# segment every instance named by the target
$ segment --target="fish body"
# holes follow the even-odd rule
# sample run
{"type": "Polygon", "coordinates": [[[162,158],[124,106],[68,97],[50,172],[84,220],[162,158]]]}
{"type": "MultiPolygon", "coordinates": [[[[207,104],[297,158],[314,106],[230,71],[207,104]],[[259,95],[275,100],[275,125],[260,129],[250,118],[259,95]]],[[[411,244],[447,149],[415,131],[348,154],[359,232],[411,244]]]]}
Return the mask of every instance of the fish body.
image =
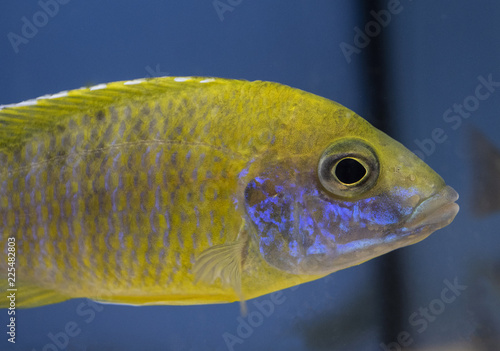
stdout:
{"type": "MultiPolygon", "coordinates": [[[[178,78],[167,77],[105,84],[66,92],[0,108],[0,247],[7,257],[11,241],[15,241],[17,304],[21,307],[39,306],[82,296],[105,302],[133,304],[189,304],[220,303],[249,299],[318,278],[420,240],[452,221],[458,210],[456,192],[415,155],[357,115],[335,102],[276,83],[190,77],[178,78]]],[[[7,259],[0,262],[1,272],[7,272],[7,259]]]]}

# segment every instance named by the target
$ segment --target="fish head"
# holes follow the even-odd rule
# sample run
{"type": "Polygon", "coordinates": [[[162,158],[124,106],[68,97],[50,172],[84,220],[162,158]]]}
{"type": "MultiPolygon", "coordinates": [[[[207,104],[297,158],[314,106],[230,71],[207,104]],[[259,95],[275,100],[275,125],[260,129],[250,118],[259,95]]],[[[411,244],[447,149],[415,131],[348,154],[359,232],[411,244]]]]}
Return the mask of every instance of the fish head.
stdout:
{"type": "Polygon", "coordinates": [[[457,192],[445,184],[444,180],[420,159],[402,145],[385,134],[370,126],[332,139],[326,146],[311,149],[310,153],[286,157],[271,157],[260,167],[261,172],[247,183],[245,191],[245,201],[247,216],[253,227],[253,236],[263,258],[271,265],[281,270],[295,274],[325,275],[335,271],[359,264],[398,248],[418,242],[437,230],[451,223],[460,208],[455,202],[458,198],[457,192]]]}

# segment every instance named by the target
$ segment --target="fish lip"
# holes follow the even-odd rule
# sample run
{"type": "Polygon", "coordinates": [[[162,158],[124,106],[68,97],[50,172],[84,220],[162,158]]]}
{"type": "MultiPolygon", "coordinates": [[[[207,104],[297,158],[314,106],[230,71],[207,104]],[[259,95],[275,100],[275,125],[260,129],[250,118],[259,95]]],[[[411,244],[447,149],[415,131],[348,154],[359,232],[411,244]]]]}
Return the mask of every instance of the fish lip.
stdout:
{"type": "Polygon", "coordinates": [[[450,186],[446,186],[438,192],[421,202],[415,209],[406,222],[406,228],[411,230],[422,227],[434,225],[437,229],[441,228],[452,222],[459,210],[459,206],[455,202],[459,197],[458,193],[450,186]]]}

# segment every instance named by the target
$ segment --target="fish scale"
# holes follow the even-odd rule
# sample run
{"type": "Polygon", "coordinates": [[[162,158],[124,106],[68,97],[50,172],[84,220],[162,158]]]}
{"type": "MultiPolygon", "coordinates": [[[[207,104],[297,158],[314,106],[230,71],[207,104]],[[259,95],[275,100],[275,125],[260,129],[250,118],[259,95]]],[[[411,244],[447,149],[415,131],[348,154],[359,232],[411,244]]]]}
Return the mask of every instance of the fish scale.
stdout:
{"type": "MultiPolygon", "coordinates": [[[[224,242],[224,234],[236,235],[239,224],[226,225],[224,218],[231,218],[235,210],[226,202],[232,191],[224,191],[217,184],[224,169],[228,169],[227,154],[221,150],[236,140],[221,142],[222,137],[213,134],[211,129],[210,110],[199,111],[202,122],[196,123],[189,119],[195,109],[186,108],[189,100],[183,99],[177,104],[169,98],[163,103],[151,103],[138,106],[112,106],[106,110],[96,110],[94,118],[89,114],[77,115],[66,122],[57,124],[57,133],[35,135],[24,144],[24,159],[19,148],[7,153],[1,153],[11,172],[1,197],[10,199],[9,206],[20,210],[8,211],[2,208],[12,235],[18,237],[19,266],[23,266],[24,276],[36,275],[38,284],[48,287],[70,281],[75,291],[84,296],[96,287],[105,293],[108,289],[116,291],[120,286],[143,285],[140,289],[156,286],[172,285],[190,270],[180,252],[196,251],[189,253],[189,262],[208,245],[224,242]],[[158,218],[158,227],[156,232],[146,230],[151,227],[146,214],[152,212],[150,194],[151,182],[144,173],[131,172],[141,160],[145,169],[154,165],[164,165],[156,174],[153,187],[161,187],[162,198],[170,200],[172,205],[157,209],[152,219],[158,218]],[[173,208],[182,207],[182,202],[193,203],[206,198],[212,202],[210,225],[205,214],[200,220],[191,210],[191,205],[181,211],[173,208]],[[24,222],[24,212],[40,207],[44,215],[38,220],[40,225],[32,231],[26,226],[15,226],[13,222],[24,222]],[[189,190],[189,202],[187,188],[178,186],[187,182],[186,176],[196,171],[203,180],[199,193],[189,190]],[[206,171],[201,164],[196,166],[196,159],[191,156],[191,163],[182,162],[193,148],[202,148],[205,160],[212,165],[206,171]],[[146,145],[157,148],[162,144],[156,141],[147,143],[155,126],[170,142],[146,154],[150,156],[144,159],[146,145]],[[14,181],[14,176],[22,176],[28,172],[36,172],[29,178],[38,182],[24,187],[14,181]],[[100,213],[108,214],[114,212],[110,192],[115,194],[117,203],[121,205],[110,218],[96,215],[100,213]],[[46,189],[45,202],[38,196],[35,202],[28,201],[28,190],[40,194],[46,189]],[[172,162],[150,158],[161,151],[172,156],[172,162]],[[126,149],[128,156],[117,159],[112,166],[111,161],[117,153],[126,149]],[[187,130],[196,142],[187,144],[183,136],[187,130]],[[126,234],[144,232],[148,240],[126,234]],[[23,205],[15,199],[18,193],[25,193],[23,205]],[[208,231],[198,231],[194,226],[195,221],[203,228],[211,227],[208,231]],[[150,123],[143,123],[143,119],[153,110],[150,123]],[[82,292],[82,282],[95,282],[82,292]],[[158,236],[162,237],[159,251],[154,243],[158,236]],[[152,264],[146,266],[140,258],[148,257],[152,264]],[[154,268],[156,275],[153,280],[147,273],[154,268]],[[145,187],[143,192],[123,190],[145,187]],[[94,218],[84,222],[81,211],[85,207],[85,218],[94,218]],[[180,220],[182,214],[189,219],[194,216],[197,220],[180,220]],[[122,261],[112,259],[112,250],[122,261]],[[179,235],[174,235],[170,228],[177,228],[179,235]],[[117,185],[119,176],[123,178],[122,186],[117,185]],[[142,204],[139,212],[133,204],[142,204]],[[63,261],[67,269],[58,269],[63,261]],[[141,201],[140,194],[150,197],[141,201]],[[213,216],[221,217],[214,224],[213,216]],[[125,198],[129,206],[123,208],[125,198]],[[162,173],[163,177],[161,184],[158,178],[162,173]],[[138,212],[144,215],[128,215],[138,212]],[[34,157],[33,150],[39,150],[34,157]],[[106,185],[106,171],[109,179],[106,185]],[[80,166],[85,163],[85,170],[80,166]]],[[[236,150],[252,146],[253,138],[238,137],[236,150]]],[[[218,128],[223,130],[229,126],[222,126],[219,119],[218,128]]],[[[220,112],[217,107],[212,116],[220,112]]],[[[72,296],[74,291],[64,291],[72,296]]],[[[254,146],[251,151],[259,150],[254,146]]]]}
{"type": "MultiPolygon", "coordinates": [[[[221,181],[220,177],[207,177],[206,167],[212,169],[207,173],[218,174],[223,167],[229,170],[236,168],[230,164],[235,155],[227,156],[222,146],[212,147],[213,139],[203,141],[204,123],[196,121],[194,107],[187,107],[188,101],[184,98],[177,104],[170,101],[163,103],[143,102],[111,107],[89,114],[75,115],[59,123],[58,134],[36,134],[12,154],[3,152],[3,160],[7,155],[9,165],[17,165],[8,176],[0,196],[8,201],[0,210],[7,218],[2,229],[4,241],[7,231],[18,239],[18,265],[22,267],[23,276],[35,281],[37,285],[49,288],[65,283],[69,288],[64,293],[75,296],[93,293],[96,288],[104,295],[134,286],[142,292],[165,294],[165,285],[182,285],[182,277],[189,273],[193,258],[211,244],[221,243],[225,238],[218,236],[223,224],[211,226],[210,235],[198,229],[195,223],[204,228],[209,227],[206,217],[195,214],[193,207],[214,188],[210,185],[221,181]],[[33,211],[38,208],[44,211],[30,229],[27,225],[15,227],[14,222],[22,222],[38,215],[33,211]],[[163,131],[167,137],[156,140],[157,130],[163,131]],[[164,202],[157,200],[153,189],[158,189],[164,202]],[[28,179],[26,183],[15,183],[15,178],[28,179]],[[138,168],[155,171],[151,172],[137,172],[138,168]],[[22,201],[15,201],[16,194],[21,194],[22,201]],[[16,208],[21,211],[17,214],[7,208],[16,208]],[[195,142],[186,142],[187,137],[192,137],[195,142]],[[175,155],[174,160],[168,160],[168,155],[175,155]],[[200,181],[191,177],[196,172],[200,181]],[[30,194],[38,194],[34,202],[30,194]],[[216,157],[220,162],[211,162],[216,157]],[[185,188],[186,182],[193,185],[185,188]]],[[[214,208],[225,213],[235,212],[224,204],[231,195],[230,191],[218,191],[219,201],[213,200],[214,208]]],[[[236,223],[230,227],[233,236],[237,234],[240,220],[235,215],[236,223]]]]}

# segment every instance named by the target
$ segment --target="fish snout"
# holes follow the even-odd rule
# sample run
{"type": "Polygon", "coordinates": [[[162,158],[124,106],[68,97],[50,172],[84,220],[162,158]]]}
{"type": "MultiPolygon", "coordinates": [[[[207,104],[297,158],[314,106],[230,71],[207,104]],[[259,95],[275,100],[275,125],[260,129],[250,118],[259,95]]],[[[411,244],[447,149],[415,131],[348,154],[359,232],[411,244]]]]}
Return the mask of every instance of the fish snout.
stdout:
{"type": "Polygon", "coordinates": [[[441,228],[451,223],[459,211],[459,206],[455,202],[459,197],[458,193],[450,186],[446,186],[438,192],[421,202],[415,209],[406,222],[406,228],[412,230],[420,227],[429,226],[436,226],[436,229],[441,228]]]}

